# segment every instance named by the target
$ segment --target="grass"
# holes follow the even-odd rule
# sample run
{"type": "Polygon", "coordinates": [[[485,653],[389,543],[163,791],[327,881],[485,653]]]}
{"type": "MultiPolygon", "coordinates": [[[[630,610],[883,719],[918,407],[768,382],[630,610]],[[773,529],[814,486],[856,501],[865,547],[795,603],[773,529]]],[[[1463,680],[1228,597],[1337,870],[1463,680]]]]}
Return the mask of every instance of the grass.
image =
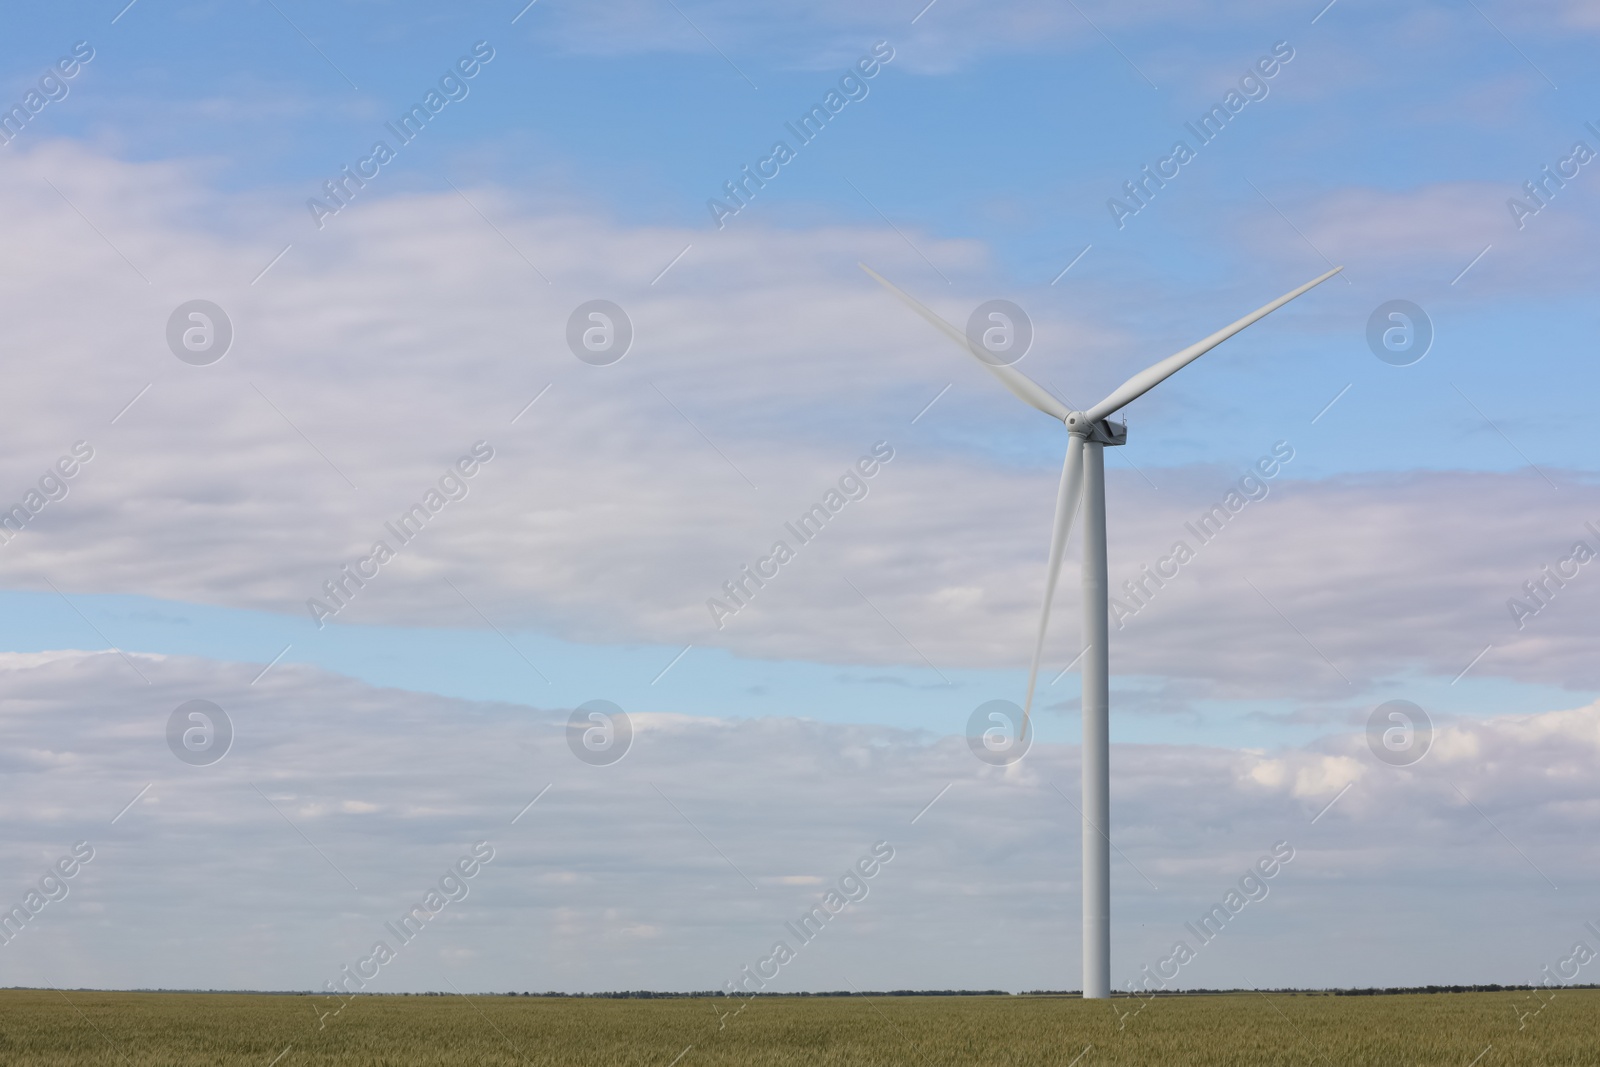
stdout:
{"type": "Polygon", "coordinates": [[[73,992],[0,990],[0,1062],[10,1067],[255,1065],[259,1067],[405,1067],[446,1064],[475,1067],[617,1065],[646,1067],[891,1065],[1072,1065],[1327,1065],[1331,1067],[1590,1065],[1600,1061],[1600,990],[1563,990],[1542,1001],[1527,992],[1341,996],[1244,993],[1103,1002],[1051,997],[763,997],[745,1004],[718,998],[630,1000],[457,996],[355,998],[336,1016],[334,1000],[298,995],[73,992]]]}

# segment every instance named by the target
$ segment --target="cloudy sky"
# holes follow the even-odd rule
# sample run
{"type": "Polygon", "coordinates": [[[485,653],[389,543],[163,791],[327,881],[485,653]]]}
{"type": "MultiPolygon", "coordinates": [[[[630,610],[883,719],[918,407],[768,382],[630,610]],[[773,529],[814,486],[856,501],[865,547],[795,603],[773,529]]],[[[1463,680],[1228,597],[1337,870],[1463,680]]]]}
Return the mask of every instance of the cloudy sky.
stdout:
{"type": "Polygon", "coordinates": [[[0,311],[7,353],[0,456],[0,909],[22,908],[0,949],[0,985],[320,989],[359,962],[462,856],[494,854],[364,986],[377,990],[721,989],[877,846],[894,857],[767,988],[1078,988],[1078,582],[1069,564],[1047,648],[1037,743],[1019,764],[990,766],[968,744],[975,708],[1022,694],[1065,435],[862,274],[867,262],[959,325],[992,298],[1020,305],[1034,334],[1019,369],[1085,408],[1129,375],[1337,264],[1346,270],[1128,407],[1129,444],[1108,454],[1111,584],[1130,610],[1113,636],[1113,985],[1132,983],[1276,845],[1294,856],[1170,984],[1175,987],[1535,982],[1600,921],[1596,878],[1600,491],[1592,438],[1600,109],[1593,64],[1600,10],[1591,0],[1419,4],[891,2],[756,8],[717,0],[427,4],[96,0],[16,15],[0,48],[0,311]],[[1271,456],[1275,473],[1148,603],[1121,593],[1271,456]],[[723,590],[844,479],[853,499],[735,614],[723,590]],[[617,704],[631,725],[597,756],[568,719],[594,699],[617,704]],[[1395,700],[1422,709],[1405,759],[1382,747],[1395,700]],[[614,304],[610,350],[583,347],[591,301],[614,304]],[[818,105],[832,117],[810,141],[793,130],[818,105]]]}

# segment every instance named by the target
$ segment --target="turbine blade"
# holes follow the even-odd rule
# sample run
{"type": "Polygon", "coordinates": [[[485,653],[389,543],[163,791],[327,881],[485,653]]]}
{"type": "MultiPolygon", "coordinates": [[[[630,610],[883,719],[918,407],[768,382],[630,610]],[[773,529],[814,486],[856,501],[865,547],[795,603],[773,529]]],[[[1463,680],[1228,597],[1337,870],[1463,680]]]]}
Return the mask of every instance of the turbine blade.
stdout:
{"type": "Polygon", "coordinates": [[[1035,648],[1030,669],[1024,706],[1023,733],[1025,737],[1052,604],[1067,540],[1080,499],[1083,480],[1083,438],[1075,433],[1070,439],[1063,466],[1048,560],[1045,587],[1035,648]]]}
{"type": "Polygon", "coordinates": [[[1134,375],[1086,413],[1091,423],[1107,418],[1219,344],[1341,271],[1342,266],[1329,271],[1194,344],[1134,375]]]}
{"type": "Polygon", "coordinates": [[[861,269],[895,295],[925,319],[952,339],[994,375],[1012,393],[1029,405],[1053,417],[1064,421],[1071,412],[1062,402],[1013,367],[997,365],[975,351],[965,334],[924,305],[863,263],[861,269]]]}

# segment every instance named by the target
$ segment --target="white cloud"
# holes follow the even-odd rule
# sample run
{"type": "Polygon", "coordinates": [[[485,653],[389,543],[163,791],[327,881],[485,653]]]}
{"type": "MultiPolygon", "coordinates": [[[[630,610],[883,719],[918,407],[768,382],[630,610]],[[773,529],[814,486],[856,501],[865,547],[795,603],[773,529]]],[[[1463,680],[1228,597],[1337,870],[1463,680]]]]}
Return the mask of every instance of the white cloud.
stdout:
{"type": "MultiPolygon", "coordinates": [[[[577,54],[618,55],[666,51],[729,55],[735,64],[742,57],[778,56],[799,66],[841,65],[854,58],[864,43],[886,38],[902,48],[903,62],[923,71],[942,73],[998,54],[1112,49],[1102,32],[1138,57],[1139,65],[1167,87],[1188,68],[1207,61],[1194,42],[1223,38],[1236,45],[1236,33],[1247,30],[1269,45],[1276,39],[1323,36],[1354,20],[1370,20],[1366,12],[1339,11],[1327,26],[1308,29],[1306,13],[1269,0],[1169,0],[1140,4],[1085,3],[1077,7],[1025,0],[997,4],[966,0],[888,0],[870,5],[833,0],[782,10],[758,9],[725,0],[686,5],[683,14],[643,1],[557,10],[539,32],[577,54]]],[[[1433,34],[1422,43],[1436,43],[1442,34],[1467,35],[1492,32],[1472,14],[1441,6],[1386,14],[1382,31],[1418,39],[1424,27],[1433,34]]],[[[1520,32],[1536,37],[1550,35],[1555,24],[1567,33],[1600,25],[1591,0],[1545,0],[1539,5],[1555,12],[1520,19],[1520,32]]],[[[1140,76],[1129,70],[1130,84],[1140,76]]]]}
{"type": "MultiPolygon", "coordinates": [[[[640,714],[634,751],[608,769],[582,765],[565,747],[562,714],[380,690],[305,668],[281,666],[253,686],[254,668],[184,658],[140,659],[148,686],[113,653],[74,653],[0,665],[0,759],[8,786],[0,806],[5,901],[19,898],[74,841],[90,840],[96,856],[0,955],[0,984],[310,988],[359,958],[474,840],[490,840],[496,855],[381,976],[374,988],[583,989],[716,987],[754,960],[876,840],[896,850],[859,903],[784,973],[783,988],[1054,987],[1076,985],[1077,872],[1076,749],[1045,744],[1006,772],[977,763],[961,740],[784,719],[732,722],[640,714]],[[233,751],[210,768],[183,765],[165,747],[170,710],[195,695],[218,702],[236,727],[233,751]],[[512,824],[513,817],[548,783],[551,790],[512,824]]],[[[1579,935],[1596,865],[1586,831],[1600,805],[1591,770],[1600,746],[1600,704],[1544,714],[1441,724],[1435,752],[1408,770],[1378,764],[1361,736],[1333,735],[1310,747],[1263,754],[1214,748],[1123,744],[1113,748],[1116,981],[1130,980],[1277,840],[1290,841],[1297,856],[1183,979],[1192,986],[1531,980],[1579,935]],[[1495,927],[1465,940],[1445,932],[1472,927],[1487,906],[1499,909],[1495,927]]]]}
{"type": "MultiPolygon", "coordinates": [[[[1570,137],[1551,141],[1544,155],[1528,155],[1504,182],[1453,181],[1394,188],[1352,185],[1277,195],[1284,211],[1299,222],[1306,239],[1334,262],[1348,264],[1356,284],[1365,292],[1397,287],[1430,293],[1432,309],[1484,298],[1481,294],[1559,296],[1581,290],[1587,282],[1573,267],[1596,237],[1595,217],[1583,197],[1582,186],[1591,181],[1586,168],[1540,205],[1524,193],[1523,182],[1540,179],[1542,166],[1556,167],[1580,137],[1596,148],[1594,137],[1574,124],[1570,137]],[[1518,216],[1508,204],[1513,200],[1537,212],[1518,216]],[[1449,288],[1452,279],[1464,276],[1459,293],[1449,288]]],[[[1304,245],[1286,246],[1278,229],[1243,226],[1263,256],[1282,262],[1303,263],[1304,245]]],[[[1250,212],[1266,210],[1257,201],[1246,208],[1250,212]]]]}
{"type": "MultiPolygon", "coordinates": [[[[507,238],[557,280],[547,285],[455,195],[376,198],[312,231],[261,281],[250,282],[274,253],[270,239],[224,240],[198,225],[193,211],[228,211],[231,201],[202,193],[176,164],[124,164],[58,144],[16,156],[0,187],[20,221],[0,267],[11,279],[0,306],[20,349],[49,355],[15,377],[1,485],[17,500],[76,439],[91,440],[97,455],[0,557],[15,587],[133,593],[310,616],[305,602],[381,538],[399,552],[338,620],[415,625],[522,626],[583,641],[713,645],[764,658],[973,667],[1019,665],[1033,621],[1061,438],[854,270],[858,257],[915,280],[914,257],[892,231],[831,229],[794,233],[739,227],[712,239],[664,229],[624,229],[591,217],[536,215],[488,189],[472,192],[507,238]],[[716,631],[706,601],[759,556],[878,439],[897,457],[744,611],[716,631]],[[579,364],[562,341],[569,310],[600,292],[626,303],[639,330],[633,352],[609,369],[579,364]],[[213,367],[185,366],[164,349],[164,320],[178,302],[203,295],[226,306],[238,329],[233,351],[213,367]],[[497,454],[413,544],[401,546],[385,529],[480,438],[497,454]],[[989,436],[980,453],[928,426],[974,418],[989,436]],[[693,236],[698,245],[659,286],[649,282],[693,236]],[[935,415],[914,428],[909,417],[952,382],[935,415]],[[996,446],[1046,461],[1022,470],[996,455],[996,446]],[[42,182],[53,179],[107,240],[42,182]],[[513,426],[510,419],[548,384],[550,392],[513,426]],[[147,287],[111,244],[153,279],[147,287]]],[[[1293,483],[1288,467],[1268,501],[1252,505],[1117,639],[1118,672],[1183,680],[1159,700],[1356,692],[1407,669],[1452,677],[1490,641],[1477,673],[1584,686],[1600,679],[1571,615],[1593,596],[1587,576],[1520,632],[1504,604],[1600,512],[1587,478],[1559,472],[1560,496],[1531,476],[1433,473],[1293,483]]],[[[1239,473],[1198,467],[1159,472],[1162,491],[1113,471],[1113,585],[1160,558],[1239,473]]],[[[1046,379],[1113,383],[1138,356],[1126,339],[1041,310],[1039,350],[1026,367],[1046,379]]],[[[960,277],[981,275],[986,261],[977,244],[919,237],[920,246],[960,277]]],[[[1062,665],[1076,653],[1070,577],[1051,648],[1062,665]]],[[[956,319],[968,302],[951,296],[933,302],[956,319]]]]}

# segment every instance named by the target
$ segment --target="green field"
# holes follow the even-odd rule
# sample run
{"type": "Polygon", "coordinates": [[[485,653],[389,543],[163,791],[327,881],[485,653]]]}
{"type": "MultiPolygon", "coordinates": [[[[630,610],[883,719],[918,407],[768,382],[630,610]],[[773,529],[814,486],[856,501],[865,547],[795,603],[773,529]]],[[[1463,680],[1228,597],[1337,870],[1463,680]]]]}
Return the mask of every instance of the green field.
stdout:
{"type": "Polygon", "coordinates": [[[1600,1063],[1600,990],[1558,991],[1543,1004],[1525,992],[1352,996],[1235,994],[1101,1002],[1049,997],[941,997],[757,998],[734,1015],[738,1002],[716,998],[633,1000],[461,996],[355,997],[338,1016],[318,1017],[338,1005],[321,997],[285,995],[104,993],[0,990],[0,1063],[10,1067],[61,1067],[84,1064],[175,1067],[194,1065],[409,1067],[413,1065],[633,1065],[657,1067],[706,1065],[1069,1065],[1193,1065],[1317,1064],[1374,1067],[1600,1063]]]}

